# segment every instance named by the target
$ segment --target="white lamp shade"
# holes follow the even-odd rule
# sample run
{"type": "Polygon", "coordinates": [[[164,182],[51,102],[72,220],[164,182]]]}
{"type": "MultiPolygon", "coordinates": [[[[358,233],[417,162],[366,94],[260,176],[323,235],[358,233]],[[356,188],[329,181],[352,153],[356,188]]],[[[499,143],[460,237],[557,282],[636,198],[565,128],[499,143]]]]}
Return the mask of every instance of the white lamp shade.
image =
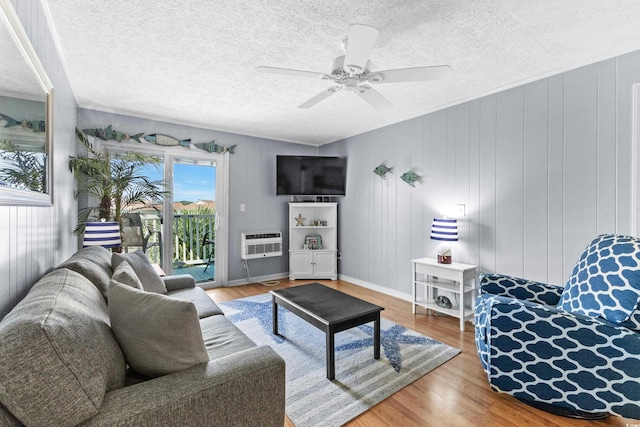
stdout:
{"type": "Polygon", "coordinates": [[[87,222],[85,228],[85,232],[83,242],[83,247],[94,246],[102,246],[106,248],[116,248],[121,246],[121,240],[120,227],[118,222],[87,222]]]}
{"type": "Polygon", "coordinates": [[[458,234],[457,221],[456,219],[440,218],[434,218],[433,221],[431,231],[431,239],[441,241],[458,241],[458,234]]]}

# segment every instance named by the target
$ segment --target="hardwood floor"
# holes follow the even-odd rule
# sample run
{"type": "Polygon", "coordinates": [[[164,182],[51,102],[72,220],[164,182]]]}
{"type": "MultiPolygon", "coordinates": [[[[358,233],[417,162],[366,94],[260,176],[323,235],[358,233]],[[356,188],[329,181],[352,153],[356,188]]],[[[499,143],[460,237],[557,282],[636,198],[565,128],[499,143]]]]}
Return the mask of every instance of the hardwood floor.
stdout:
{"type": "MultiPolygon", "coordinates": [[[[318,281],[328,286],[384,307],[383,317],[454,347],[462,350],[460,354],[372,408],[346,425],[353,427],[388,426],[492,426],[627,426],[640,426],[640,421],[611,416],[603,420],[595,421],[576,420],[550,414],[533,408],[507,395],[491,391],[485,374],[481,367],[475,348],[473,324],[467,323],[464,333],[460,331],[458,319],[443,315],[432,314],[422,310],[413,316],[410,303],[402,300],[342,281],[318,281]]],[[[221,302],[268,292],[270,290],[313,282],[300,280],[294,281],[282,279],[279,285],[272,287],[254,284],[225,288],[212,289],[207,291],[214,301],[221,302]]],[[[294,426],[287,417],[284,425],[290,427],[294,426]]]]}

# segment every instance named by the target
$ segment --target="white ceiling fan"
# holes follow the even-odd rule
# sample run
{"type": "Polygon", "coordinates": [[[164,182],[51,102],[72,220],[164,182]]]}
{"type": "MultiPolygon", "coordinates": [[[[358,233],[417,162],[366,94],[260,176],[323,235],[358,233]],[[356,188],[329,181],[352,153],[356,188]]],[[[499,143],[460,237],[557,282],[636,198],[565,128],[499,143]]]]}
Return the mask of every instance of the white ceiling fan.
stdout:
{"type": "Polygon", "coordinates": [[[342,90],[354,93],[378,110],[383,110],[392,107],[392,103],[370,85],[404,82],[427,81],[441,79],[450,73],[451,68],[447,65],[408,68],[379,71],[371,71],[369,58],[378,35],[378,30],[370,26],[357,24],[349,27],[348,38],[344,40],[343,47],[345,54],[337,57],[332,61],[330,74],[309,71],[263,66],[257,68],[258,72],[301,77],[319,78],[332,81],[337,84],[323,91],[301,104],[298,108],[309,108],[332,95],[342,90]]]}

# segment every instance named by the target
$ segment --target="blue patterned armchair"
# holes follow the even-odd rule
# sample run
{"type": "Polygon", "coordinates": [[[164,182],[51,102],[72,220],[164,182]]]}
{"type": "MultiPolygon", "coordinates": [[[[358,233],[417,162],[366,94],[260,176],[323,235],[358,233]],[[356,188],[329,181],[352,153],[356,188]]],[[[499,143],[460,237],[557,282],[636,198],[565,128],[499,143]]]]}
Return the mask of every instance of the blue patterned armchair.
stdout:
{"type": "Polygon", "coordinates": [[[567,416],[586,418],[597,418],[611,414],[640,420],[640,239],[616,235],[602,235],[593,240],[582,254],[565,286],[561,287],[497,274],[484,274],[480,281],[480,294],[476,300],[475,315],[475,338],[480,360],[493,390],[506,393],[534,406],[567,416]]]}

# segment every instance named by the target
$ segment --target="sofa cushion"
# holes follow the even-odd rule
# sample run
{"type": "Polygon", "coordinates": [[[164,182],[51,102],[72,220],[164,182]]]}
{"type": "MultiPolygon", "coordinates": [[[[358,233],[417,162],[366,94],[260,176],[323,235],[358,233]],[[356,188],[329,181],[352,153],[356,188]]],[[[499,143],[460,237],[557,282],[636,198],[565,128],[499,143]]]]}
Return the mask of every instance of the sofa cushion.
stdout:
{"type": "Polygon", "coordinates": [[[200,320],[200,324],[205,346],[210,360],[214,360],[220,358],[251,348],[256,347],[256,344],[243,333],[230,321],[224,316],[212,316],[200,320]]]}
{"type": "Polygon", "coordinates": [[[97,414],[107,391],[123,387],[126,367],[124,357],[110,329],[106,303],[98,289],[84,276],[74,271],[64,268],[52,271],[35,284],[26,296],[0,323],[0,402],[25,425],[53,425],[60,426],[75,425],[97,414]]]}
{"type": "Polygon", "coordinates": [[[190,288],[181,289],[167,293],[168,296],[192,302],[195,306],[198,313],[198,317],[201,318],[217,315],[223,315],[222,311],[201,287],[194,287],[190,288]]]}
{"type": "Polygon", "coordinates": [[[591,316],[599,316],[612,322],[619,323],[626,322],[637,309],[640,302],[640,239],[624,236],[608,234],[599,236],[590,243],[583,253],[575,266],[562,295],[557,307],[570,312],[591,316]]]}
{"type": "Polygon", "coordinates": [[[126,260],[122,260],[118,266],[114,270],[112,277],[112,279],[120,283],[131,286],[137,289],[143,290],[143,287],[139,279],[130,264],[126,260]]]}
{"type": "Polygon", "coordinates": [[[132,253],[112,253],[112,267],[116,269],[122,260],[127,260],[135,272],[141,283],[145,291],[166,294],[167,290],[165,284],[157,273],[153,268],[146,255],[142,250],[138,250],[132,253]]]}
{"type": "Polygon", "coordinates": [[[113,331],[131,368],[144,375],[151,377],[157,377],[189,368],[209,361],[195,307],[191,302],[172,298],[161,294],[139,290],[112,280],[110,284],[109,311],[113,331]]]}
{"type": "Polygon", "coordinates": [[[67,268],[81,274],[91,281],[100,291],[102,295],[106,298],[108,293],[108,286],[113,272],[111,264],[111,252],[101,246],[92,246],[83,249],[75,253],[67,260],[58,266],[58,268],[67,268]]]}

